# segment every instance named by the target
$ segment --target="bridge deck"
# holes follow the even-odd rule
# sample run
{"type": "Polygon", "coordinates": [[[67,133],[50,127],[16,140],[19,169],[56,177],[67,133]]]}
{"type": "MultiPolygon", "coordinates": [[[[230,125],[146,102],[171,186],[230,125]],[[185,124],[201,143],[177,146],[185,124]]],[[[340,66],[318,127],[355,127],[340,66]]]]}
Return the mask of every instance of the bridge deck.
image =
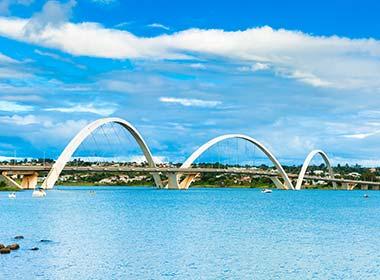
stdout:
{"type": "MultiPolygon", "coordinates": [[[[63,171],[76,172],[136,172],[159,173],[178,173],[187,174],[210,173],[219,173],[242,174],[272,177],[278,177],[280,176],[277,171],[264,171],[255,169],[243,168],[229,168],[225,169],[211,168],[190,168],[168,167],[141,167],[119,166],[66,166],[63,171]]],[[[20,166],[2,165],[0,168],[0,172],[29,174],[35,172],[47,172],[51,169],[52,165],[30,166],[26,166],[18,165],[20,166]]],[[[329,182],[356,184],[378,186],[380,186],[380,182],[367,181],[335,178],[312,176],[305,175],[304,179],[313,180],[319,180],[329,182]]],[[[294,179],[298,179],[298,174],[288,174],[289,178],[294,179]]]]}

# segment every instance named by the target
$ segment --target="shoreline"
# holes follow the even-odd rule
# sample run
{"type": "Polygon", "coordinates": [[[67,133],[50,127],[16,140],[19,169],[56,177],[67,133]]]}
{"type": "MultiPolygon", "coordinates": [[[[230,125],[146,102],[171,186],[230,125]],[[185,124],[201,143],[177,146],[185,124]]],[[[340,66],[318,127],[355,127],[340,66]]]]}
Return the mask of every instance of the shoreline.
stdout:
{"type": "MultiPolygon", "coordinates": [[[[205,184],[199,185],[201,184],[197,184],[195,185],[191,185],[190,188],[213,188],[218,189],[216,188],[224,189],[222,188],[251,189],[276,189],[276,187],[274,186],[262,185],[253,186],[249,185],[229,185],[225,186],[215,185],[205,184]]],[[[68,183],[67,185],[61,184],[55,186],[58,187],[69,187],[67,188],[74,187],[117,187],[121,188],[136,187],[150,187],[155,188],[155,186],[151,184],[143,184],[121,185],[100,185],[88,183],[68,183]]],[[[303,188],[303,190],[335,190],[331,187],[318,187],[315,186],[311,187],[303,188]]]]}
{"type": "MultiPolygon", "coordinates": [[[[56,187],[87,187],[89,188],[94,187],[117,187],[121,188],[134,187],[150,187],[154,188],[155,186],[153,184],[147,183],[131,184],[127,185],[123,184],[101,185],[96,184],[87,182],[68,182],[64,184],[57,184],[56,187]]],[[[210,188],[219,189],[225,188],[248,189],[276,189],[276,187],[268,185],[260,184],[252,186],[253,185],[224,185],[226,186],[207,184],[194,184],[189,188],[210,188]]],[[[15,187],[9,186],[0,187],[0,192],[18,192],[23,190],[15,187]]],[[[324,187],[313,186],[309,187],[303,188],[303,190],[335,190],[331,187],[324,187]]]]}

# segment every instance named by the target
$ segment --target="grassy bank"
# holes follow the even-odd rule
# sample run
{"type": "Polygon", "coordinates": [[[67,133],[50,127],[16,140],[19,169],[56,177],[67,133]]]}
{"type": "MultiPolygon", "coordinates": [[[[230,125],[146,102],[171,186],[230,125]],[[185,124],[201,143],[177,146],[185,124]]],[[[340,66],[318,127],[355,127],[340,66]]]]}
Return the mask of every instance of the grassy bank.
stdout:
{"type": "MultiPolygon", "coordinates": [[[[61,183],[55,186],[76,187],[98,187],[96,186],[103,187],[105,186],[110,187],[155,187],[149,182],[143,182],[132,184],[127,184],[129,185],[123,184],[101,185],[95,183],[85,182],[67,182],[61,183]]],[[[255,188],[259,189],[270,188],[274,189],[276,186],[265,184],[243,185],[233,185],[235,184],[227,185],[211,184],[207,183],[203,184],[198,182],[189,186],[192,188],[255,188]]],[[[321,189],[325,190],[334,189],[329,186],[308,186],[302,189],[312,190],[321,189]]]]}
{"type": "MultiPolygon", "coordinates": [[[[58,186],[64,186],[71,187],[69,186],[75,187],[79,187],[77,186],[84,187],[93,187],[100,186],[104,186],[106,185],[101,185],[96,183],[84,182],[66,182],[64,183],[60,183],[55,185],[58,186]]],[[[141,182],[143,183],[130,184],[126,185],[127,184],[110,184],[106,186],[114,187],[122,187],[141,186],[154,186],[150,183],[145,183],[141,182]]]]}
{"type": "MultiPolygon", "coordinates": [[[[231,185],[223,186],[215,184],[202,184],[197,182],[196,184],[192,184],[190,188],[270,188],[270,186],[261,184],[253,185],[255,186],[249,185],[231,185]]],[[[60,183],[55,185],[57,186],[78,187],[89,187],[104,186],[106,185],[100,185],[96,183],[84,182],[64,182],[66,183],[60,183]]],[[[148,187],[155,187],[149,182],[138,182],[140,183],[127,184],[129,185],[123,184],[111,184],[106,186],[112,187],[131,187],[135,186],[148,187]]]]}
{"type": "Polygon", "coordinates": [[[4,181],[0,181],[0,192],[5,192],[3,191],[10,192],[15,192],[20,190],[19,188],[11,186],[8,186],[4,181]]]}

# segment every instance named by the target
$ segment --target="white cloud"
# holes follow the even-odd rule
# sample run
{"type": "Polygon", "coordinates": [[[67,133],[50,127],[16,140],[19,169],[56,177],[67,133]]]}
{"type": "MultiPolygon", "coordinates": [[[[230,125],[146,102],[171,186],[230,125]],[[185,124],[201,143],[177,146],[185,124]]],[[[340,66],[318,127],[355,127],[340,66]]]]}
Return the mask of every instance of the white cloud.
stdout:
{"type": "Polygon", "coordinates": [[[362,166],[369,167],[379,167],[380,165],[380,160],[378,159],[369,159],[353,158],[349,158],[335,157],[331,158],[330,156],[330,161],[331,161],[333,165],[341,164],[342,165],[348,164],[350,165],[354,165],[358,164],[362,166]]]}
{"type": "Polygon", "coordinates": [[[62,88],[62,90],[67,91],[80,92],[84,92],[93,90],[93,88],[88,86],[83,86],[79,85],[75,86],[75,85],[73,86],[66,86],[62,88]]]}
{"type": "Polygon", "coordinates": [[[68,58],[66,58],[54,53],[43,51],[37,49],[33,51],[35,52],[35,53],[41,56],[49,57],[53,59],[58,60],[63,62],[72,64],[81,69],[85,69],[86,67],[86,66],[75,63],[75,62],[68,58]]]}
{"type": "Polygon", "coordinates": [[[0,121],[1,123],[5,123],[17,125],[22,125],[22,126],[26,125],[39,124],[40,122],[36,116],[32,115],[21,116],[19,115],[15,115],[11,116],[4,116],[0,117],[0,121]]]}
{"type": "Polygon", "coordinates": [[[79,104],[73,105],[69,107],[64,107],[48,108],[44,110],[47,111],[55,111],[65,113],[91,113],[103,116],[108,116],[112,114],[116,111],[116,105],[112,104],[99,104],[99,107],[95,107],[95,105],[91,103],[89,104],[79,104]]]}
{"type": "Polygon", "coordinates": [[[252,65],[251,69],[254,71],[266,70],[270,68],[269,64],[257,62],[258,63],[256,63],[253,65],[252,65]]]}
{"type": "Polygon", "coordinates": [[[307,84],[311,85],[315,87],[327,87],[331,86],[331,83],[327,81],[325,81],[314,75],[310,73],[307,73],[300,71],[297,70],[292,73],[288,74],[284,74],[284,76],[286,76],[290,78],[293,78],[307,84]]]}
{"type": "Polygon", "coordinates": [[[252,72],[261,71],[270,69],[270,65],[266,63],[262,63],[258,62],[250,66],[243,66],[238,68],[238,70],[245,72],[252,72]]]}
{"type": "Polygon", "coordinates": [[[95,3],[108,5],[109,4],[116,2],[118,0],[90,0],[95,3]]]}
{"type": "Polygon", "coordinates": [[[0,52],[0,63],[5,63],[9,64],[9,63],[13,64],[14,63],[18,63],[18,61],[8,56],[7,56],[0,52]]]}
{"type": "Polygon", "coordinates": [[[43,11],[30,19],[0,17],[0,35],[22,41],[45,47],[58,49],[73,55],[78,55],[119,59],[147,59],[151,60],[168,59],[186,59],[193,58],[206,59],[210,57],[218,57],[246,65],[250,62],[252,71],[265,70],[270,70],[279,75],[294,79],[315,87],[331,87],[343,89],[347,88],[352,89],[362,88],[380,90],[380,80],[378,76],[380,68],[380,41],[373,39],[352,39],[335,36],[314,36],[300,32],[281,29],[275,30],[269,27],[252,28],[242,31],[234,31],[194,29],[190,29],[179,32],[149,38],[137,36],[127,31],[105,28],[98,24],[86,22],[80,23],[69,23],[65,21],[69,18],[70,11],[75,2],[71,1],[58,8],[57,4],[46,4],[43,11]]]}
{"type": "Polygon", "coordinates": [[[113,27],[118,28],[122,28],[127,26],[131,24],[133,22],[121,22],[117,24],[113,27]]]}
{"type": "Polygon", "coordinates": [[[149,26],[147,27],[156,28],[163,29],[168,31],[169,30],[171,29],[169,27],[159,23],[153,23],[146,26],[149,26]]]}
{"type": "Polygon", "coordinates": [[[20,157],[12,157],[4,156],[0,156],[0,161],[4,161],[19,160],[23,160],[26,158],[20,157]]]}
{"type": "Polygon", "coordinates": [[[149,90],[161,90],[166,87],[167,91],[169,86],[168,86],[163,79],[159,77],[146,74],[142,76],[138,75],[132,76],[134,75],[126,75],[122,73],[115,73],[112,75],[108,76],[103,79],[99,80],[98,84],[98,88],[103,91],[108,91],[124,93],[145,93],[149,90]]]}
{"type": "Polygon", "coordinates": [[[33,107],[28,105],[25,105],[10,101],[0,101],[0,111],[15,112],[19,112],[32,111],[33,109],[33,107]]]}
{"type": "Polygon", "coordinates": [[[0,0],[0,14],[6,15],[10,13],[9,8],[13,5],[22,5],[26,6],[30,5],[33,1],[34,0],[0,0]]]}
{"type": "Polygon", "coordinates": [[[54,53],[47,52],[36,49],[37,50],[34,50],[35,53],[39,55],[48,57],[58,60],[63,60],[61,59],[63,58],[58,55],[54,53]]]}
{"type": "Polygon", "coordinates": [[[348,134],[342,136],[346,138],[359,139],[365,139],[371,136],[373,136],[380,133],[380,130],[376,130],[376,131],[366,133],[362,133],[348,134]]]}
{"type": "Polygon", "coordinates": [[[190,67],[194,69],[206,69],[206,66],[204,64],[200,63],[191,63],[193,64],[189,64],[189,68],[190,67]]]}
{"type": "Polygon", "coordinates": [[[10,67],[5,68],[1,68],[0,66],[0,79],[2,78],[9,79],[7,78],[14,79],[20,79],[29,78],[33,76],[32,74],[15,69],[9,68],[10,67]]]}
{"type": "Polygon", "coordinates": [[[159,100],[164,103],[168,103],[179,104],[183,106],[190,107],[188,106],[197,107],[215,107],[221,104],[221,102],[219,101],[211,101],[196,99],[179,98],[165,97],[160,97],[159,100]]]}
{"type": "Polygon", "coordinates": [[[48,125],[44,125],[43,129],[34,133],[28,133],[25,137],[37,144],[44,140],[46,144],[56,145],[64,143],[68,140],[73,138],[79,131],[89,123],[89,121],[81,119],[79,120],[69,120],[62,122],[58,122],[54,123],[52,122],[48,125]]]}
{"type": "Polygon", "coordinates": [[[65,3],[61,3],[57,1],[51,0],[45,3],[42,9],[42,11],[35,14],[33,16],[27,23],[24,27],[24,32],[33,38],[37,34],[42,31],[47,27],[58,28],[70,18],[72,9],[76,4],[76,0],[70,0],[65,3]]]}

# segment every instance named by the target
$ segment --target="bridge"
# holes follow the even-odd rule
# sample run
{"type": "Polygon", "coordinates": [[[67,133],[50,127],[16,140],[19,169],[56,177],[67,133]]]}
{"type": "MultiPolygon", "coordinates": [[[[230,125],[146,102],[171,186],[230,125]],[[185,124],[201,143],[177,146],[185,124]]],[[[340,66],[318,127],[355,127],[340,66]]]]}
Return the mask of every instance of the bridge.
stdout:
{"type": "MultiPolygon", "coordinates": [[[[277,178],[281,175],[278,172],[257,170],[248,168],[190,168],[168,167],[138,167],[120,166],[122,167],[114,166],[66,166],[62,171],[71,172],[120,172],[124,173],[133,172],[142,172],[152,174],[172,174],[181,173],[187,175],[193,175],[205,173],[226,174],[242,174],[246,175],[267,177],[272,179],[277,178]]],[[[53,165],[36,166],[20,165],[0,165],[0,173],[7,177],[14,174],[21,174],[25,176],[28,176],[41,173],[46,173],[50,171],[53,165]]],[[[304,175],[303,180],[320,181],[324,181],[330,183],[337,183],[342,185],[344,189],[352,189],[353,186],[361,185],[365,188],[370,186],[374,189],[380,189],[380,182],[335,178],[316,176],[304,175]]],[[[295,180],[299,179],[299,174],[293,174],[289,173],[288,177],[295,180]]],[[[35,187],[33,186],[24,187],[24,189],[31,189],[35,187]]],[[[17,187],[22,188],[19,184],[17,187]]]]}
{"type": "Polygon", "coordinates": [[[287,174],[281,164],[271,152],[261,143],[252,137],[242,134],[228,134],[216,137],[202,145],[186,159],[180,167],[158,167],[154,161],[154,158],[146,143],[136,128],[132,126],[129,122],[119,118],[104,118],[95,121],[83,128],[70,142],[66,147],[53,165],[35,165],[31,166],[25,165],[6,165],[0,166],[0,174],[11,184],[21,189],[34,189],[37,185],[37,180],[40,173],[48,173],[41,187],[45,189],[52,189],[63,171],[78,172],[144,172],[152,174],[156,187],[166,189],[188,189],[198,175],[203,173],[244,174],[254,176],[262,176],[270,178],[278,189],[293,190],[301,190],[304,180],[322,181],[327,182],[332,184],[334,189],[338,189],[337,184],[341,185],[343,189],[351,190],[360,185],[362,189],[368,189],[369,185],[372,189],[379,189],[380,182],[344,179],[340,178],[334,178],[333,170],[329,159],[326,153],[321,150],[314,150],[309,153],[304,162],[299,174],[287,174]],[[114,123],[119,125],[131,134],[143,152],[149,167],[113,166],[66,166],[74,153],[85,139],[91,135],[98,128],[107,123],[114,123]],[[265,155],[273,164],[276,170],[267,171],[259,170],[252,168],[206,168],[192,167],[195,160],[212,147],[218,143],[228,139],[241,139],[261,150],[265,155]],[[311,176],[306,174],[309,165],[314,157],[320,155],[328,168],[329,177],[311,176]],[[19,174],[23,176],[21,185],[10,177],[14,174],[19,174]],[[161,175],[167,176],[167,183],[163,183],[161,175]]]}

